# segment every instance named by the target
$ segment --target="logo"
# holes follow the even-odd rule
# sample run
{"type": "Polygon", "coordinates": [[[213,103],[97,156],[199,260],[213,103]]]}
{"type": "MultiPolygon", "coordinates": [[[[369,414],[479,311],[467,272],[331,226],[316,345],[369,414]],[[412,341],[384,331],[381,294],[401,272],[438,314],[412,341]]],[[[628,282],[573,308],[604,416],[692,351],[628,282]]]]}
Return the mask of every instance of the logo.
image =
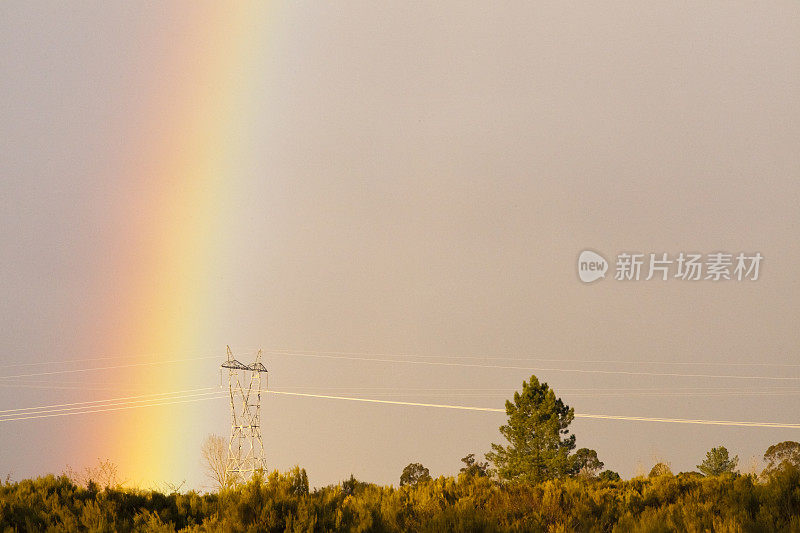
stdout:
{"type": "Polygon", "coordinates": [[[582,282],[589,283],[605,277],[608,267],[608,263],[601,255],[589,250],[585,250],[580,253],[578,260],[578,274],[582,282]]]}
{"type": "MultiPolygon", "coordinates": [[[[672,254],[664,252],[654,253],[622,252],[617,255],[613,279],[617,281],[649,281],[653,279],[664,281],[672,279],[690,282],[708,280],[714,282],[733,281],[738,282],[759,280],[761,263],[765,257],[758,252],[740,252],[736,253],[718,252],[704,254],[691,252],[672,254]]],[[[610,265],[602,255],[590,250],[585,250],[580,253],[578,260],[578,272],[580,280],[585,283],[590,283],[604,277],[610,265]]]]}

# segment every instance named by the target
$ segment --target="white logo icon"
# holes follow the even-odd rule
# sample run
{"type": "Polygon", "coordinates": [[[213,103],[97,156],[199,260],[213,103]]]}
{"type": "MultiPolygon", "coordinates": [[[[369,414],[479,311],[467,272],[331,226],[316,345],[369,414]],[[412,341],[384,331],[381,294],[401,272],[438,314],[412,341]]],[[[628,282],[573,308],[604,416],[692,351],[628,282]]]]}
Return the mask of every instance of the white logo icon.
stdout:
{"type": "Polygon", "coordinates": [[[601,278],[605,278],[605,274],[608,269],[608,263],[602,256],[592,251],[586,250],[580,253],[578,260],[578,273],[582,282],[589,283],[601,278]]]}

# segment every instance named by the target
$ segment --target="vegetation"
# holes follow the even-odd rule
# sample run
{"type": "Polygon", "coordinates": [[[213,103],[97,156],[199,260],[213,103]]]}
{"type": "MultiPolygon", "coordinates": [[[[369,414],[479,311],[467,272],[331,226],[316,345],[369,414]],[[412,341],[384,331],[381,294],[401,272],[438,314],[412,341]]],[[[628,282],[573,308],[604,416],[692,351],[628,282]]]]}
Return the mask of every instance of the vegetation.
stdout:
{"type": "Polygon", "coordinates": [[[508,417],[508,423],[500,427],[500,433],[510,442],[507,446],[492,444],[492,451],[485,456],[494,464],[498,476],[504,480],[524,481],[537,483],[545,480],[562,478],[574,471],[575,461],[569,454],[575,447],[575,435],[569,435],[568,427],[574,418],[574,410],[565,404],[546,383],[540,383],[534,375],[529,381],[523,382],[521,392],[515,392],[513,401],[506,401],[506,413],[508,417]]]}
{"type": "Polygon", "coordinates": [[[766,470],[768,473],[777,472],[783,469],[800,468],[800,443],[792,441],[786,441],[770,446],[764,454],[764,458],[768,464],[766,470]]]}
{"type": "Polygon", "coordinates": [[[723,446],[713,448],[707,453],[706,458],[700,465],[697,465],[698,470],[703,474],[707,476],[716,476],[728,473],[733,473],[738,463],[738,456],[729,459],[729,451],[723,446]]]}
{"type": "Polygon", "coordinates": [[[309,491],[303,469],[254,477],[250,482],[213,493],[163,493],[116,488],[80,487],[65,476],[51,476],[0,485],[0,531],[208,531],[572,531],[800,531],[800,470],[788,465],[761,481],[752,475],[726,475],[710,477],[695,475],[666,475],[622,481],[607,481],[578,477],[535,482],[501,482],[485,476],[441,477],[399,487],[383,487],[350,479],[342,483],[309,491]]]}
{"type": "Polygon", "coordinates": [[[421,482],[430,480],[431,478],[428,468],[419,463],[411,463],[404,468],[400,478],[400,486],[411,485],[415,485],[421,482]]]}
{"type": "Polygon", "coordinates": [[[667,463],[661,462],[657,462],[652,468],[648,475],[649,478],[652,478],[664,476],[671,476],[673,475],[672,471],[670,467],[667,463]]]}
{"type": "Polygon", "coordinates": [[[573,464],[570,473],[579,475],[585,477],[593,477],[604,467],[604,462],[600,461],[595,450],[591,450],[587,448],[581,448],[573,455],[573,464]]]}
{"type": "Polygon", "coordinates": [[[608,469],[603,471],[599,474],[598,479],[605,481],[621,481],[621,476],[616,472],[608,469]]]}
{"type": "Polygon", "coordinates": [[[484,477],[490,475],[488,462],[476,462],[474,453],[471,453],[460,460],[465,466],[460,469],[460,473],[461,473],[469,477],[479,476],[484,477]]]}
{"type": "Polygon", "coordinates": [[[216,489],[222,489],[236,482],[236,479],[227,471],[228,461],[228,452],[226,439],[218,435],[208,435],[201,447],[201,457],[205,472],[206,477],[210,480],[216,489]]]}
{"type": "Polygon", "coordinates": [[[180,493],[180,486],[156,492],[122,488],[115,465],[107,461],[80,474],[69,468],[65,474],[0,484],[0,531],[120,531],[124,532],[289,531],[521,531],[546,532],[581,531],[623,532],[632,531],[800,531],[800,443],[788,441],[770,446],[764,456],[767,467],[761,475],[735,473],[736,461],[723,446],[711,449],[697,471],[674,475],[665,461],[654,465],[648,477],[641,476],[625,481],[616,472],[605,470],[595,451],[584,447],[573,453],[576,438],[567,432],[574,412],[533,376],[506,406],[509,420],[501,429],[509,445],[495,445],[487,456],[494,468],[470,454],[460,460],[464,465],[456,476],[433,477],[421,463],[411,463],[402,471],[399,487],[374,485],[351,477],[341,483],[311,490],[305,470],[297,467],[288,472],[258,473],[246,483],[225,477],[225,440],[209,436],[201,451],[216,491],[180,493]]]}

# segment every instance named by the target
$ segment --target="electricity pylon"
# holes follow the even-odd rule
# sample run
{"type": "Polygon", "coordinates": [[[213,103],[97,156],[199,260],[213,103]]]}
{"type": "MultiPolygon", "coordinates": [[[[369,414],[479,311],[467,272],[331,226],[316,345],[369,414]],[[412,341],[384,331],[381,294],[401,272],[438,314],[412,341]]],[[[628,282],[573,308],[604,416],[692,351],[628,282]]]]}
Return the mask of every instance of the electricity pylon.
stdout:
{"type": "Polygon", "coordinates": [[[231,430],[226,471],[229,479],[245,481],[257,470],[266,468],[260,422],[261,391],[267,389],[267,370],[261,362],[262,351],[258,350],[254,364],[246,365],[235,359],[229,346],[227,346],[227,359],[221,366],[228,371],[228,384],[230,396],[231,418],[231,430]],[[262,373],[264,381],[262,390],[262,373]]]}

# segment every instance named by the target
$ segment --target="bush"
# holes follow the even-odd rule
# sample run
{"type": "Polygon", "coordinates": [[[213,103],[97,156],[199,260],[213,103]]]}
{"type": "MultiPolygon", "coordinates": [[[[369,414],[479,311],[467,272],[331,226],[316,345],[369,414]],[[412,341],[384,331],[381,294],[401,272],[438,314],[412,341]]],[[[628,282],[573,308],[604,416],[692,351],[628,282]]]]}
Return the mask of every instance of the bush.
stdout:
{"type": "Polygon", "coordinates": [[[703,477],[696,473],[683,473],[676,477],[663,470],[651,477],[621,481],[610,471],[602,472],[600,481],[581,477],[551,480],[536,484],[521,482],[502,483],[485,476],[465,475],[439,478],[398,488],[380,486],[351,479],[341,484],[309,490],[306,472],[298,466],[286,474],[275,471],[218,493],[163,493],[119,488],[82,488],[66,477],[49,476],[0,485],[0,530],[141,531],[402,531],[675,531],[796,530],[800,524],[800,469],[785,464],[760,483],[755,476],[724,476],[703,477]]]}

